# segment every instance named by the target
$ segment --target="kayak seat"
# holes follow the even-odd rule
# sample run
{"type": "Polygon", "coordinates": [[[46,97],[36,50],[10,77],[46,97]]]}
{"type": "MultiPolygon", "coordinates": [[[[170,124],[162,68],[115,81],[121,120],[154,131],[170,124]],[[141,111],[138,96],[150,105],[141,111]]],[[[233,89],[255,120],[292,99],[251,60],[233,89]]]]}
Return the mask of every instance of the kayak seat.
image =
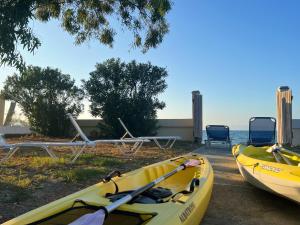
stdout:
{"type": "MultiPolygon", "coordinates": [[[[148,204],[154,204],[161,203],[165,202],[165,199],[172,196],[173,194],[171,190],[167,188],[157,187],[158,188],[153,188],[144,192],[140,195],[136,197],[131,201],[130,200],[129,204],[137,203],[148,204]]],[[[107,193],[105,197],[109,199],[110,199],[111,202],[114,202],[133,192],[131,189],[130,191],[126,191],[113,194],[109,193],[107,193]]]]}

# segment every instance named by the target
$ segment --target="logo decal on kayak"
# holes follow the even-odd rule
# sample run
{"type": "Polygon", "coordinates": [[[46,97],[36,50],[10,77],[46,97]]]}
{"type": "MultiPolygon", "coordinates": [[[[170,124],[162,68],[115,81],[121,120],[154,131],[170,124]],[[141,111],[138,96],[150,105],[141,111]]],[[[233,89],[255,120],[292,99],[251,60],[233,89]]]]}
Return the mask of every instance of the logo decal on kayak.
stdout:
{"type": "Polygon", "coordinates": [[[271,166],[262,164],[261,167],[263,169],[277,173],[279,173],[281,170],[282,169],[271,166]]]}
{"type": "Polygon", "coordinates": [[[195,205],[193,201],[182,213],[179,217],[182,223],[186,221],[186,220],[190,215],[195,208],[195,205]]]}

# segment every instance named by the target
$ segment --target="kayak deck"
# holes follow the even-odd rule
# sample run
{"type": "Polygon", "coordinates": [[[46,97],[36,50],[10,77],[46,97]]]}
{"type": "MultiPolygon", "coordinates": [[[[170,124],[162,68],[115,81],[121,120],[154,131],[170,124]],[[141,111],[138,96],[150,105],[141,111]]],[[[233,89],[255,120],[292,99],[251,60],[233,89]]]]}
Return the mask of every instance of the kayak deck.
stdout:
{"type": "MultiPolygon", "coordinates": [[[[267,152],[268,146],[266,147],[260,147],[248,146],[250,147],[246,147],[242,152],[245,156],[256,159],[268,162],[277,162],[272,153],[267,152]]],[[[294,154],[282,151],[282,155],[287,158],[291,161],[292,165],[297,166],[300,162],[300,157],[298,157],[296,153],[294,154]]]]}

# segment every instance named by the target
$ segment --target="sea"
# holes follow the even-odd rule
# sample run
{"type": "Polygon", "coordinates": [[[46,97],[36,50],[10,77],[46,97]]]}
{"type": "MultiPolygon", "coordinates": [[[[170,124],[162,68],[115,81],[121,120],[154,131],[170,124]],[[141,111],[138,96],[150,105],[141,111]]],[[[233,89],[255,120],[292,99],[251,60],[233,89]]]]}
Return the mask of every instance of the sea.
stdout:
{"type": "MultiPolygon", "coordinates": [[[[249,136],[249,132],[246,130],[232,130],[230,131],[230,135],[232,142],[233,146],[234,144],[247,143],[249,136]]],[[[203,131],[203,140],[206,140],[207,138],[206,131],[203,131]]]]}

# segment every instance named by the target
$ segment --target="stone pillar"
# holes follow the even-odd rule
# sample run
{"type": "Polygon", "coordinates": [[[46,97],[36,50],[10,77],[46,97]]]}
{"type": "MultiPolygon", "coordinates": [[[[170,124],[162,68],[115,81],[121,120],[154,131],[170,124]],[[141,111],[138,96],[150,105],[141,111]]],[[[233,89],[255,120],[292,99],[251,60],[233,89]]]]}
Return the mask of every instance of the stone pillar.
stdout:
{"type": "Polygon", "coordinates": [[[282,86],[277,89],[276,95],[277,103],[277,125],[278,123],[277,130],[277,141],[279,144],[286,145],[291,145],[292,143],[292,136],[293,138],[292,131],[292,92],[290,88],[286,86],[282,86]]]}
{"type": "Polygon", "coordinates": [[[192,111],[193,109],[193,137],[195,142],[197,142],[201,143],[202,141],[202,137],[203,119],[202,100],[202,96],[199,91],[193,91],[192,94],[192,98],[193,106],[192,111]]]}
{"type": "Polygon", "coordinates": [[[1,98],[0,99],[0,126],[3,126],[4,122],[4,118],[5,108],[5,99],[1,98]]]}
{"type": "Polygon", "coordinates": [[[13,102],[13,100],[10,104],[10,106],[7,114],[5,120],[4,125],[7,126],[11,123],[14,112],[15,112],[16,102],[13,102]]]}

